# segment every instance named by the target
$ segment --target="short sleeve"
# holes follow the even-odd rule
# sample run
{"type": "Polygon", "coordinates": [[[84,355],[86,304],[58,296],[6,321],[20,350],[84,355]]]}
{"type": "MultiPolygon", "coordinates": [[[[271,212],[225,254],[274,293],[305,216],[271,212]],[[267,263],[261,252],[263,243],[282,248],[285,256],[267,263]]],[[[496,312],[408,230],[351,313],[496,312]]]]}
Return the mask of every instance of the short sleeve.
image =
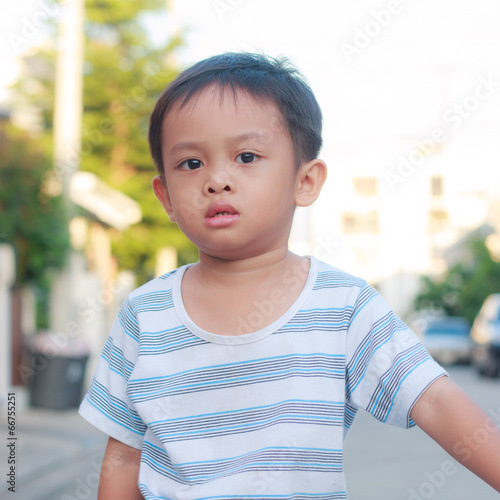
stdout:
{"type": "Polygon", "coordinates": [[[355,304],[347,333],[346,358],[346,403],[356,409],[364,409],[380,421],[401,427],[410,427],[415,425],[409,415],[414,404],[427,387],[439,377],[446,375],[446,371],[433,360],[417,337],[400,318],[396,316],[387,303],[371,286],[366,285],[361,288],[355,304]]]}
{"type": "Polygon", "coordinates": [[[122,307],[113,325],[104,347],[92,382],[79,410],[81,416],[110,436],[132,447],[141,449],[146,427],[133,405],[127,394],[127,385],[137,359],[139,344],[139,328],[136,316],[127,301],[122,307]]]}

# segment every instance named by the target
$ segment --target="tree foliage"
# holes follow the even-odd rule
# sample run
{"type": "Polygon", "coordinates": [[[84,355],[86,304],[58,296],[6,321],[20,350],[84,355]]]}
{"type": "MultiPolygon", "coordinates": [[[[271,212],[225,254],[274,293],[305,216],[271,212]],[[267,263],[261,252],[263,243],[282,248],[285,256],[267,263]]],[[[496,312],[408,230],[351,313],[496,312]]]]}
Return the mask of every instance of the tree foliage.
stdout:
{"type": "Polygon", "coordinates": [[[39,287],[45,285],[46,271],[52,268],[59,268],[63,265],[69,244],[69,239],[64,201],[60,196],[53,196],[49,188],[52,159],[45,154],[39,140],[10,126],[4,130],[0,142],[0,242],[11,244],[16,252],[16,280],[18,284],[31,284],[39,287]]]}
{"type": "Polygon", "coordinates": [[[500,264],[493,259],[484,241],[475,241],[470,243],[473,258],[471,263],[460,263],[450,268],[440,280],[435,280],[425,276],[422,281],[422,292],[415,298],[415,308],[420,309],[436,309],[444,311],[448,316],[464,316],[471,324],[488,294],[500,292],[500,264]]]}

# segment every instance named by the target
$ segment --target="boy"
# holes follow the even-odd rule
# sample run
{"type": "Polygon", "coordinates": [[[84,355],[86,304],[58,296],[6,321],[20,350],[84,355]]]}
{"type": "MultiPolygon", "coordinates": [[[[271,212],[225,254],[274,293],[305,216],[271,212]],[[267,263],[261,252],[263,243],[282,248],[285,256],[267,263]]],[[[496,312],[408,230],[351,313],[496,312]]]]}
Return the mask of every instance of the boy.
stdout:
{"type": "Polygon", "coordinates": [[[452,382],[374,289],[361,280],[318,261],[289,253],[287,245],[295,206],[309,206],[318,196],[326,176],[326,165],[317,158],[321,145],[321,113],[314,96],[299,74],[283,62],[251,54],[225,54],[197,63],[173,81],[160,98],[151,117],[149,139],[158,174],[153,181],[153,190],[169,216],[199,248],[199,261],[157,278],[135,291],[124,304],[107,341],[95,377],[80,410],[82,415],[110,436],[101,473],[99,499],[346,499],[342,466],[342,443],[358,408],[363,408],[382,421],[408,428],[415,423],[476,474],[500,492],[500,432],[489,418],[452,382]],[[479,427],[487,430],[492,438],[475,453],[463,453],[463,445],[479,427]]]}

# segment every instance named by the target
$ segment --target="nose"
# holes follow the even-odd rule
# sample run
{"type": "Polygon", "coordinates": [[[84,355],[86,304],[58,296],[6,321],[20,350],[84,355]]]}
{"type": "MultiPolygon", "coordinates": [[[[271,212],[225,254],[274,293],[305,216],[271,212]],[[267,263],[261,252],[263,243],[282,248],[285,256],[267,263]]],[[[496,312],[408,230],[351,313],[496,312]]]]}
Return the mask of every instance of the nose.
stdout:
{"type": "Polygon", "coordinates": [[[205,185],[205,192],[209,194],[217,194],[223,192],[223,191],[230,192],[234,190],[234,185],[232,181],[231,177],[228,171],[224,167],[219,169],[213,169],[210,174],[205,185]]]}

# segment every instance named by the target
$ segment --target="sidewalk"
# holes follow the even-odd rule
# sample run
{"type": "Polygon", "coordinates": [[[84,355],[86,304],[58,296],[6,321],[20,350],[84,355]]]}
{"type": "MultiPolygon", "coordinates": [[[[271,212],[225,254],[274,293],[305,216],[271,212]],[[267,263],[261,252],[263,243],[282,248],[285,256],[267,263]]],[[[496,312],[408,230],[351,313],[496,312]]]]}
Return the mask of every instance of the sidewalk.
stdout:
{"type": "MultiPolygon", "coordinates": [[[[7,490],[9,484],[3,479],[0,494],[0,500],[14,499],[31,500],[96,500],[99,473],[107,437],[89,424],[79,416],[76,409],[60,411],[30,408],[18,409],[16,417],[16,485],[15,494],[7,490]]],[[[2,434],[5,443],[7,434],[5,421],[1,419],[2,434]]],[[[7,458],[1,464],[8,471],[7,458]]],[[[7,477],[2,470],[2,477],[7,477]]]]}

